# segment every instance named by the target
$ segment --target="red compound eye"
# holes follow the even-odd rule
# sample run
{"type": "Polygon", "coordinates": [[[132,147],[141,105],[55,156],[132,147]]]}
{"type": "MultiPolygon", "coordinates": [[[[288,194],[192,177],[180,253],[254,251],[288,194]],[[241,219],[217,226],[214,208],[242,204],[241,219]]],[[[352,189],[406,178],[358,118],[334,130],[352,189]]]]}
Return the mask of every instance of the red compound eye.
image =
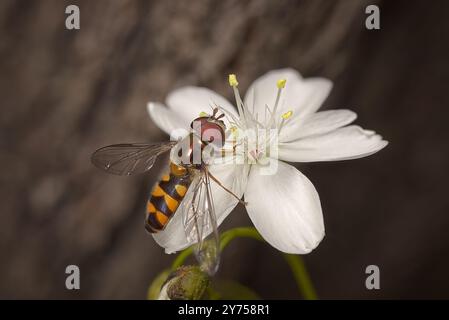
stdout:
{"type": "Polygon", "coordinates": [[[223,145],[225,140],[225,133],[223,127],[218,124],[216,120],[212,120],[208,117],[201,117],[196,119],[192,122],[191,126],[198,135],[200,135],[202,141],[206,143],[212,143],[218,146],[223,145]]]}

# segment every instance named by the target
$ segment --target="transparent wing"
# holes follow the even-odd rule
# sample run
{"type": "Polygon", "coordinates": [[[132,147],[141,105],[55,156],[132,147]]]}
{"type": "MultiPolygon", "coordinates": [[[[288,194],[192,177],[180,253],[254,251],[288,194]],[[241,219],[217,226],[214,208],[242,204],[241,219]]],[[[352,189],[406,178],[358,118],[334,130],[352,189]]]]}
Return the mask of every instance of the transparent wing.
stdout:
{"type": "Polygon", "coordinates": [[[120,175],[128,175],[142,173],[148,171],[154,164],[158,156],[170,150],[178,142],[172,141],[147,144],[120,144],[112,145],[101,148],[94,152],[91,158],[92,163],[97,167],[109,173],[120,175]]]}
{"type": "Polygon", "coordinates": [[[187,239],[190,243],[194,243],[194,252],[201,269],[211,275],[215,274],[218,269],[220,257],[219,236],[217,225],[217,221],[210,184],[210,177],[206,168],[195,176],[191,186],[191,191],[185,196],[189,198],[183,200],[183,223],[187,239]]]}

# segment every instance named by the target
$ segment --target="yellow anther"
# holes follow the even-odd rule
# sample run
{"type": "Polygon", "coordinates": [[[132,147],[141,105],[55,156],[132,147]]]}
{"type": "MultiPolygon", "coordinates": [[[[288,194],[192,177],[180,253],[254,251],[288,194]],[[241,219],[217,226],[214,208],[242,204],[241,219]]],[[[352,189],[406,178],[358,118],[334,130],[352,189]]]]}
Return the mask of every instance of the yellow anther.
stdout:
{"type": "Polygon", "coordinates": [[[291,110],[289,110],[289,111],[283,114],[282,115],[281,117],[286,120],[292,116],[293,115],[293,111],[291,110]]]}
{"type": "Polygon", "coordinates": [[[230,129],[232,134],[237,137],[238,133],[238,128],[236,126],[232,126],[230,129]]]}
{"type": "Polygon", "coordinates": [[[209,114],[203,111],[199,113],[200,118],[201,117],[205,117],[209,116],[209,114]]]}
{"type": "Polygon", "coordinates": [[[239,85],[238,84],[237,78],[235,74],[230,74],[228,80],[229,80],[229,84],[231,87],[235,87],[239,85]]]}
{"type": "Polygon", "coordinates": [[[278,89],[280,89],[284,88],[287,80],[285,79],[281,79],[277,81],[277,85],[278,89]]]}

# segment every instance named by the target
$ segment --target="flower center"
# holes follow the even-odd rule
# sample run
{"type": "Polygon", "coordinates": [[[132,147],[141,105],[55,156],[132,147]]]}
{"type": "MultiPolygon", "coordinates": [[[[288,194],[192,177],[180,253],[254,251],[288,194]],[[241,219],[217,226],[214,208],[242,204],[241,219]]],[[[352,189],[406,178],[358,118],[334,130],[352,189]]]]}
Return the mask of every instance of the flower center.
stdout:
{"type": "MultiPolygon", "coordinates": [[[[233,89],[239,116],[238,118],[232,117],[229,120],[233,126],[230,128],[232,137],[240,148],[241,154],[251,163],[263,163],[267,157],[273,157],[277,158],[278,136],[284,126],[293,114],[292,109],[280,115],[278,110],[282,92],[286,84],[286,79],[281,79],[277,81],[277,95],[272,109],[266,104],[264,111],[263,119],[257,112],[250,112],[249,108],[242,101],[238,88],[238,82],[236,76],[232,74],[229,77],[229,84],[233,89]]],[[[253,110],[257,109],[254,106],[253,110]]]]}

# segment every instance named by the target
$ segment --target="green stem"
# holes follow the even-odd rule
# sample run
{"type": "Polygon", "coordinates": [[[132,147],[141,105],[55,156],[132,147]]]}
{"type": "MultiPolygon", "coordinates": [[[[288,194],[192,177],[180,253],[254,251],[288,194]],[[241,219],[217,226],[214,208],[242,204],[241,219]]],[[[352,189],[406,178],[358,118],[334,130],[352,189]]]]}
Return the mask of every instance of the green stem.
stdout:
{"type": "MultiPolygon", "coordinates": [[[[310,278],[304,263],[301,257],[297,255],[287,254],[283,254],[284,258],[289,266],[296,281],[298,287],[303,296],[307,300],[317,300],[317,295],[310,278]]],[[[222,251],[233,239],[240,237],[251,238],[262,242],[266,242],[264,240],[255,228],[251,227],[242,227],[229,230],[221,234],[220,246],[222,251]]],[[[172,270],[174,270],[182,265],[184,262],[193,252],[191,247],[181,252],[172,264],[172,270]]]]}
{"type": "Polygon", "coordinates": [[[297,255],[289,254],[283,254],[284,258],[290,267],[295,278],[297,285],[303,296],[307,300],[317,300],[318,298],[315,290],[302,258],[297,255]]]}
{"type": "Polygon", "coordinates": [[[220,246],[222,251],[233,239],[240,237],[249,238],[250,238],[261,241],[261,242],[265,242],[264,240],[254,227],[240,227],[239,228],[235,228],[224,232],[221,237],[220,246]]]}
{"type": "Polygon", "coordinates": [[[175,270],[182,265],[183,265],[184,261],[191,255],[192,255],[193,251],[192,247],[189,247],[181,252],[176,258],[172,264],[171,269],[172,271],[175,270]]]}

